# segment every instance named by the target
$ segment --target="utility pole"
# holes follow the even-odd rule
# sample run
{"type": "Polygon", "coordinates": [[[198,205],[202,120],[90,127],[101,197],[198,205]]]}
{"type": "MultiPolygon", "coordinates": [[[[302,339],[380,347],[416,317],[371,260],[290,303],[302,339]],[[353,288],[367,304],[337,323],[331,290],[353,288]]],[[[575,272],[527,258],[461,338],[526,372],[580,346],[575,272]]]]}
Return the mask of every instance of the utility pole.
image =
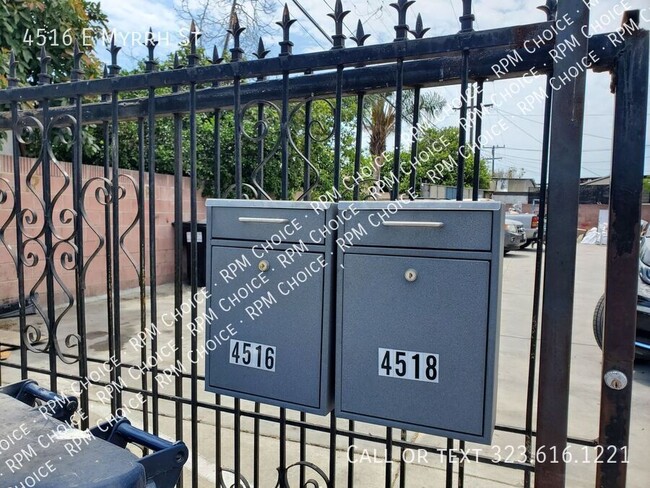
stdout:
{"type": "MultiPolygon", "coordinates": [[[[483,103],[478,107],[476,89],[473,83],[470,87],[469,99],[467,108],[468,112],[467,120],[465,122],[467,129],[468,127],[469,136],[467,144],[468,146],[473,147],[480,144],[479,142],[474,140],[475,139],[474,134],[476,122],[477,112],[480,112],[481,116],[484,108],[488,108],[494,105],[490,103],[483,103]]],[[[453,110],[460,110],[460,107],[453,107],[453,110]]]]}
{"type": "Polygon", "coordinates": [[[499,149],[507,147],[505,146],[497,146],[493,145],[491,149],[492,154],[492,158],[485,158],[491,160],[491,168],[492,168],[491,172],[492,178],[494,178],[495,172],[495,161],[503,159],[502,157],[495,157],[495,153],[496,149],[499,149]]]}

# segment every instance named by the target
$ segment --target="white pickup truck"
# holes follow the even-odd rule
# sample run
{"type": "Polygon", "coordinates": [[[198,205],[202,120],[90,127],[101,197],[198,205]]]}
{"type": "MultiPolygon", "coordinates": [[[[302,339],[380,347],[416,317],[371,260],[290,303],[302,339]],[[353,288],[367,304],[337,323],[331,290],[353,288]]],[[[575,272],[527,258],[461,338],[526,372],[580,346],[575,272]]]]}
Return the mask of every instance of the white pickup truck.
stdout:
{"type": "Polygon", "coordinates": [[[539,218],[537,214],[528,213],[506,212],[506,218],[508,219],[517,221],[523,224],[525,230],[526,236],[526,242],[521,248],[525,248],[529,246],[532,242],[536,240],[538,234],[539,218]]]}

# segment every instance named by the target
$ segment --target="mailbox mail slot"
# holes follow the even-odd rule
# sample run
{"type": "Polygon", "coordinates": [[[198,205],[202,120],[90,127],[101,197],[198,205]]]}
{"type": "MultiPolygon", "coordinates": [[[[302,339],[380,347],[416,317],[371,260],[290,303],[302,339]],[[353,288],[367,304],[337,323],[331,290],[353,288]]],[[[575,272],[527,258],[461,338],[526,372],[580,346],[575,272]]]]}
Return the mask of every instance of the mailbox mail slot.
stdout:
{"type": "Polygon", "coordinates": [[[207,262],[209,296],[207,306],[212,316],[218,316],[207,326],[206,339],[217,336],[229,323],[232,332],[228,340],[209,352],[206,359],[206,390],[221,394],[324,415],[333,409],[333,379],[330,368],[333,361],[333,283],[334,261],[333,246],[335,235],[325,225],[334,218],[334,209],[327,205],[317,213],[305,202],[266,202],[242,200],[208,200],[208,234],[211,238],[207,262]]]}
{"type": "Polygon", "coordinates": [[[347,221],[342,236],[349,236],[338,249],[337,306],[336,342],[336,414],[341,417],[476,442],[490,443],[494,427],[503,215],[500,203],[491,202],[412,202],[408,203],[340,202],[339,213],[354,207],[356,219],[347,221]]]}

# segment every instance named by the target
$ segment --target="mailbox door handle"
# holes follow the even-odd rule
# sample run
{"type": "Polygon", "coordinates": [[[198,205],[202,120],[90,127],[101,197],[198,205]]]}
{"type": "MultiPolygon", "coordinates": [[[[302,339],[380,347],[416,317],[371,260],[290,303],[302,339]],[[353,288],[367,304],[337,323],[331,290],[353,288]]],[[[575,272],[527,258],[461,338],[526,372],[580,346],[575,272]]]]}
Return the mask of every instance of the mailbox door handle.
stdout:
{"type": "Polygon", "coordinates": [[[250,223],[262,223],[269,224],[267,223],[279,224],[288,223],[290,220],[283,218],[274,218],[252,217],[239,217],[239,222],[250,223]]]}
{"type": "Polygon", "coordinates": [[[392,227],[419,227],[436,228],[440,228],[444,226],[444,222],[429,221],[431,222],[421,221],[386,221],[381,223],[383,226],[392,227]]]}

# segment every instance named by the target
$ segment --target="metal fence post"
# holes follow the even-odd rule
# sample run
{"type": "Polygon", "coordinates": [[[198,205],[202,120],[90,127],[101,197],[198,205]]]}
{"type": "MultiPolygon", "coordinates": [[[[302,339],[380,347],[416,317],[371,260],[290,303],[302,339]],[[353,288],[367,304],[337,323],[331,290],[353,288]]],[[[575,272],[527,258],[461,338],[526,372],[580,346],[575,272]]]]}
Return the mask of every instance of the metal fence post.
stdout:
{"type": "MultiPolygon", "coordinates": [[[[539,488],[564,487],[566,466],[561,454],[567,442],[571,344],[573,315],[577,223],[586,73],[581,71],[575,76],[563,81],[563,86],[553,94],[551,122],[547,244],[543,293],[537,432],[536,453],[541,452],[535,470],[535,486],[539,488]]],[[[553,65],[554,77],[564,76],[587,55],[587,41],[581,31],[582,27],[589,24],[589,8],[580,0],[566,0],[559,3],[556,18],[564,22],[564,30],[557,29],[556,46],[577,38],[581,44],[563,57],[555,57],[553,65]],[[571,19],[571,23],[561,19],[571,19]]]]}
{"type": "MultiPolygon", "coordinates": [[[[603,345],[603,374],[601,386],[601,402],[599,444],[602,448],[602,463],[598,463],[597,487],[625,487],[626,480],[632,385],[636,327],[636,315],[642,183],[643,179],[648,92],[648,68],[649,46],[648,32],[638,30],[625,40],[625,47],[618,61],[615,72],[616,97],[610,193],[605,312],[605,325],[603,345]],[[613,372],[622,373],[627,380],[607,381],[613,372]]],[[[638,10],[635,17],[638,23],[638,10]]]]}

